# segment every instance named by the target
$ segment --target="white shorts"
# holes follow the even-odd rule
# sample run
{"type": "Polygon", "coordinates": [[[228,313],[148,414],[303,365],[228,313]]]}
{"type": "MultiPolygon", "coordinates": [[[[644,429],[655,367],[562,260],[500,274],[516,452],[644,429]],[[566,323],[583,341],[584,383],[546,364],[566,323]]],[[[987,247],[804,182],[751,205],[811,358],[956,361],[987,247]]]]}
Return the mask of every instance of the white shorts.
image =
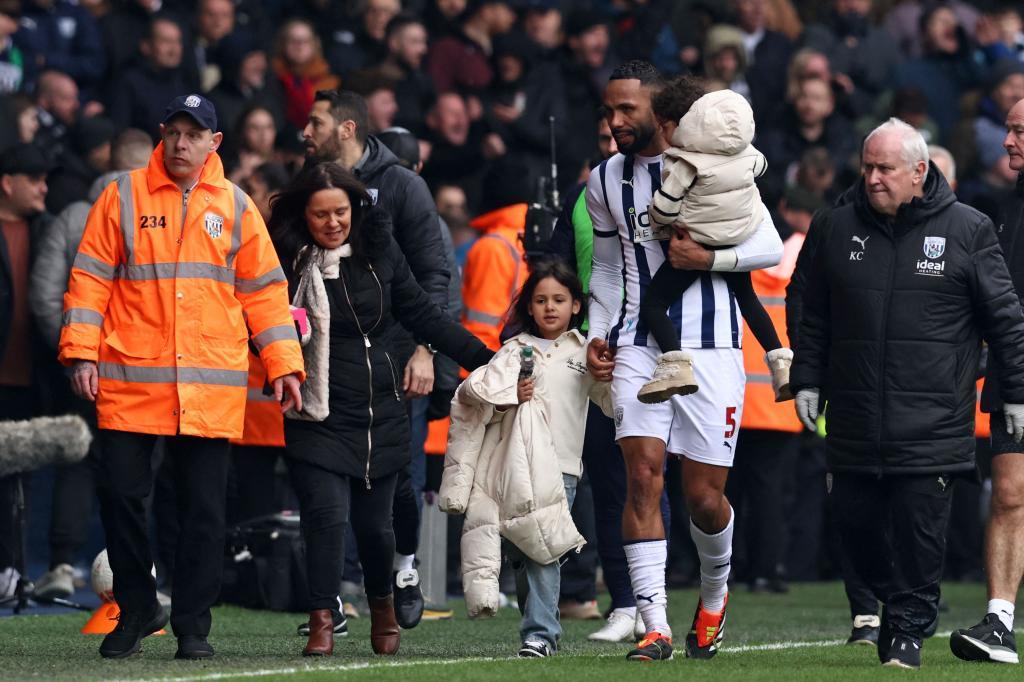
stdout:
{"type": "Polygon", "coordinates": [[[699,462],[718,466],[731,467],[742,414],[746,375],[744,370],[742,351],[738,349],[683,349],[691,354],[699,391],[686,396],[675,396],[667,402],[647,405],[637,401],[637,392],[652,377],[659,352],[655,347],[625,346],[617,348],[612,385],[612,398],[617,439],[633,436],[655,437],[665,441],[667,452],[699,462]]]}

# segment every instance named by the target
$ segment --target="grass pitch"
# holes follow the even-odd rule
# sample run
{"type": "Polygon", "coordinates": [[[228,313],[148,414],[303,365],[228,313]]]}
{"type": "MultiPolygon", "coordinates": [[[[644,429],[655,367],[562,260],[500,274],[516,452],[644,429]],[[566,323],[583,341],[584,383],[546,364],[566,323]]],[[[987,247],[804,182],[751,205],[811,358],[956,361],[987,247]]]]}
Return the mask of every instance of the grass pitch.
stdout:
{"type": "MultiPolygon", "coordinates": [[[[248,611],[231,607],[217,608],[211,638],[218,655],[209,662],[185,662],[172,660],[176,645],[172,635],[146,638],[141,655],[122,661],[103,661],[96,652],[101,638],[78,634],[87,614],[0,617],[0,680],[221,680],[234,679],[371,680],[413,679],[417,682],[467,680],[494,682],[533,680],[605,680],[626,679],[674,680],[703,674],[714,680],[867,680],[914,675],[943,680],[1024,680],[1024,669],[1018,666],[968,664],[952,657],[947,644],[948,630],[976,623],[985,607],[984,586],[949,584],[943,590],[951,610],[940,615],[940,635],[924,644],[922,669],[918,673],[881,668],[873,648],[843,646],[850,624],[842,585],[833,583],[794,586],[788,595],[749,594],[741,588],[731,594],[725,648],[713,661],[686,660],[680,651],[676,660],[655,664],[629,663],[623,657],[630,646],[592,643],[585,638],[600,622],[565,621],[562,648],[557,656],[546,660],[521,660],[513,658],[518,646],[518,611],[506,608],[496,619],[468,621],[461,602],[453,602],[454,620],[425,623],[404,633],[399,655],[385,660],[370,653],[368,618],[349,620],[350,636],[336,640],[334,657],[314,662],[299,656],[305,640],[294,633],[302,615],[248,611]]],[[[673,591],[670,595],[670,620],[680,646],[698,597],[694,591],[673,591]]]]}

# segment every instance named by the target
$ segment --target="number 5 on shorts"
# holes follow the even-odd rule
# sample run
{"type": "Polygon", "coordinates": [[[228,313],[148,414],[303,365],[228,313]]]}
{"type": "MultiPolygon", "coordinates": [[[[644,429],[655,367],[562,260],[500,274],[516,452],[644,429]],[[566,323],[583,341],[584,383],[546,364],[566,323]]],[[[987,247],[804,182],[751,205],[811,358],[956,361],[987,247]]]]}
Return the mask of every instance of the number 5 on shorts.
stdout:
{"type": "Polygon", "coordinates": [[[736,407],[732,406],[733,407],[726,407],[725,412],[725,420],[727,428],[725,432],[725,438],[732,438],[736,432],[737,424],[735,419],[736,407]]]}

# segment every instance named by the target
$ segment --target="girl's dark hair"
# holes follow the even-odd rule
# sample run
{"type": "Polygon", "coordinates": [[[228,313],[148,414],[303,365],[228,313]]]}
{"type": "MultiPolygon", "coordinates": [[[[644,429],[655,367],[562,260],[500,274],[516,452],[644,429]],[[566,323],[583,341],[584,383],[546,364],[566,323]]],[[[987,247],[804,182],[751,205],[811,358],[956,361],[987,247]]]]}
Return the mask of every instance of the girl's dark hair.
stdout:
{"type": "Polygon", "coordinates": [[[372,207],[372,203],[365,186],[350,172],[332,161],[305,167],[282,191],[270,198],[271,216],[268,224],[269,232],[289,282],[293,282],[309,263],[312,248],[299,255],[303,248],[315,244],[305,221],[305,210],[311,196],[320,190],[336,188],[345,192],[351,203],[351,230],[347,241],[353,249],[353,256],[365,263],[380,249],[380,244],[389,241],[390,224],[385,213],[372,207]]]}
{"type": "Polygon", "coordinates": [[[578,328],[585,318],[587,305],[587,296],[584,292],[581,282],[568,265],[558,259],[544,259],[535,264],[531,273],[523,285],[512,305],[512,323],[521,329],[535,336],[540,336],[540,331],[529,309],[531,300],[538,285],[543,279],[552,278],[567,288],[574,301],[578,300],[581,304],[580,311],[570,317],[569,328],[578,328]]]}
{"type": "Polygon", "coordinates": [[[688,75],[684,75],[673,78],[662,88],[652,96],[651,104],[654,115],[661,120],[679,122],[697,100],[707,93],[707,83],[702,79],[688,75]]]}

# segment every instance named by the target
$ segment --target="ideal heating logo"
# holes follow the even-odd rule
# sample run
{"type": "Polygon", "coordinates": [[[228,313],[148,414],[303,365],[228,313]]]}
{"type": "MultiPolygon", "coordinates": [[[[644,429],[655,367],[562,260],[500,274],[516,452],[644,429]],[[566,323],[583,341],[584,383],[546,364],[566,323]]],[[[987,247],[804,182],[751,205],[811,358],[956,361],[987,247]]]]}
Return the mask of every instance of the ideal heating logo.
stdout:
{"type": "Polygon", "coordinates": [[[923,249],[926,259],[917,261],[915,265],[916,267],[915,274],[928,276],[939,277],[944,276],[946,261],[937,261],[944,253],[946,239],[942,237],[927,236],[924,238],[923,249]]]}

